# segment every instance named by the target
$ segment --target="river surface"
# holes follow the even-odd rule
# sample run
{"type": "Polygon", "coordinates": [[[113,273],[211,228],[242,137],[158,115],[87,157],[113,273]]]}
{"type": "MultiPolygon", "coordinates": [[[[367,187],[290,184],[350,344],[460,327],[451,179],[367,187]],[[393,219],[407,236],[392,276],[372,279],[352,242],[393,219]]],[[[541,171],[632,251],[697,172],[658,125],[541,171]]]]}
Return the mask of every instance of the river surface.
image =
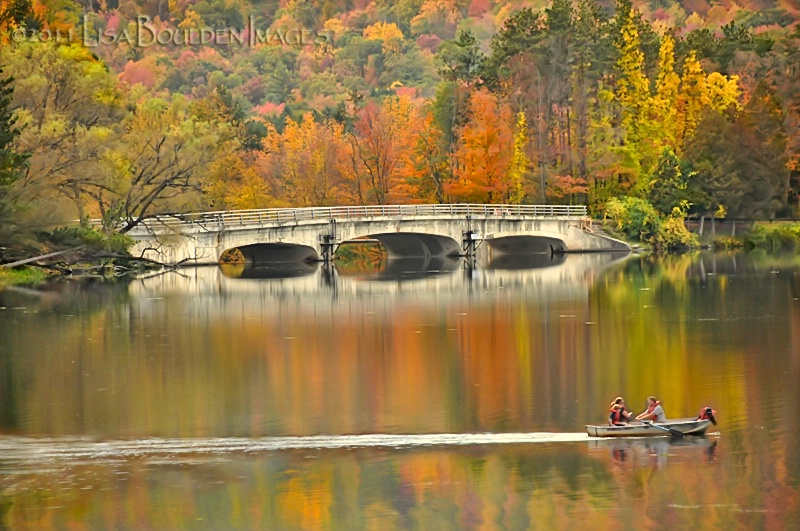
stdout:
{"type": "Polygon", "coordinates": [[[43,289],[12,288],[0,293],[0,526],[16,528],[361,530],[410,529],[572,529],[585,524],[597,529],[800,529],[800,261],[795,257],[700,255],[657,258],[591,254],[500,262],[472,271],[456,260],[437,263],[393,262],[378,270],[328,270],[317,265],[254,269],[235,266],[198,268],[152,274],[129,283],[67,282],[43,289]],[[584,425],[605,422],[610,401],[620,394],[638,414],[651,394],[660,398],[669,417],[692,417],[706,404],[717,409],[719,423],[705,438],[631,440],[590,439],[584,425]]]}

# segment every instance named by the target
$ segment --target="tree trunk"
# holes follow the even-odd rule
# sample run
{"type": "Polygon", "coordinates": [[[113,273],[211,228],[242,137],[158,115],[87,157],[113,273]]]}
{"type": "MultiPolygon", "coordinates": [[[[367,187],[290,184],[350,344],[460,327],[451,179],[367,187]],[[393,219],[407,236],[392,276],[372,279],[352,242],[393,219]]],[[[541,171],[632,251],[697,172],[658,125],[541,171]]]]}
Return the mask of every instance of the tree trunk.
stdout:
{"type": "Polygon", "coordinates": [[[573,163],[572,156],[572,151],[571,124],[570,109],[568,106],[566,109],[566,138],[567,142],[566,151],[568,170],[570,176],[574,177],[573,163]]]}

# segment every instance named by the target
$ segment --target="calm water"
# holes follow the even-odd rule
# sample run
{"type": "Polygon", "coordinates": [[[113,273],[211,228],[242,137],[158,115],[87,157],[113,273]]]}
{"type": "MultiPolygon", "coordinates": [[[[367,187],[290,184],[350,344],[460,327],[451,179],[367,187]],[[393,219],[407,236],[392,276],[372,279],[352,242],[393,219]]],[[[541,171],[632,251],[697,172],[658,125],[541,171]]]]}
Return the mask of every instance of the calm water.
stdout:
{"type": "Polygon", "coordinates": [[[458,260],[433,264],[391,262],[383,271],[330,272],[313,265],[288,269],[199,268],[154,275],[124,285],[67,283],[46,291],[6,290],[0,299],[0,525],[19,528],[376,529],[569,529],[591,522],[592,529],[800,529],[800,260],[793,258],[707,255],[617,260],[608,255],[576,255],[560,259],[497,263],[483,270],[466,271],[458,260]],[[609,402],[621,393],[638,413],[650,393],[661,398],[669,417],[693,416],[706,403],[718,409],[719,425],[705,439],[589,440],[583,425],[605,421],[609,402]]]}

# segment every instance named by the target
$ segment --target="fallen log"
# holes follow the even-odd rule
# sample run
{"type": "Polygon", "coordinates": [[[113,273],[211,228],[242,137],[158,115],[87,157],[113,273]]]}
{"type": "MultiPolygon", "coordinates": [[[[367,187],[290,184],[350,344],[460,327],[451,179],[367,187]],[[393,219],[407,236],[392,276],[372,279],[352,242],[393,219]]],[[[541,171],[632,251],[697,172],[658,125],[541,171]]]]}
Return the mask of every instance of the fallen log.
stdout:
{"type": "Polygon", "coordinates": [[[41,260],[68,253],[73,252],[80,249],[85,246],[79,246],[74,248],[38,256],[17,261],[9,263],[1,264],[0,263],[0,267],[8,268],[23,265],[41,260]]]}

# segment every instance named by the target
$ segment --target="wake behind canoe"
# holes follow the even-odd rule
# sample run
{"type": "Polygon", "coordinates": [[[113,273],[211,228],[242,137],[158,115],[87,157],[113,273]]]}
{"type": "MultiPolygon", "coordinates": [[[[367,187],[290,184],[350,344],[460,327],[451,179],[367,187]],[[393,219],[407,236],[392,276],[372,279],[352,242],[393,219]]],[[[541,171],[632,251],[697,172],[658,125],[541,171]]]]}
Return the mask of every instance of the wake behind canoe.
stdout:
{"type": "Polygon", "coordinates": [[[711,420],[680,419],[676,419],[665,422],[651,425],[640,423],[633,423],[626,425],[619,426],[597,425],[586,425],[587,435],[594,437],[652,437],[670,435],[656,426],[678,431],[685,435],[704,435],[709,426],[712,424],[711,420]]]}

